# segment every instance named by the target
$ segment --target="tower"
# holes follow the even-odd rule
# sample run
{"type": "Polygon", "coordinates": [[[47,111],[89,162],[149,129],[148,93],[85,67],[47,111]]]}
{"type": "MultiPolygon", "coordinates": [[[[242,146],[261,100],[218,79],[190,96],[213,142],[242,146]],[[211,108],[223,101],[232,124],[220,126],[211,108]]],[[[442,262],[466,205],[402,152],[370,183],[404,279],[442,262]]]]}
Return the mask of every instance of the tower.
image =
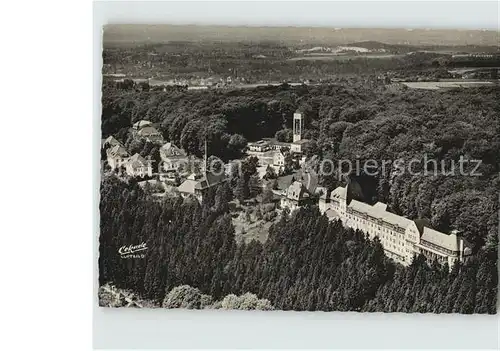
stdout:
{"type": "Polygon", "coordinates": [[[303,118],[302,113],[298,111],[294,113],[293,120],[293,142],[299,141],[301,140],[303,125],[303,118]]]}

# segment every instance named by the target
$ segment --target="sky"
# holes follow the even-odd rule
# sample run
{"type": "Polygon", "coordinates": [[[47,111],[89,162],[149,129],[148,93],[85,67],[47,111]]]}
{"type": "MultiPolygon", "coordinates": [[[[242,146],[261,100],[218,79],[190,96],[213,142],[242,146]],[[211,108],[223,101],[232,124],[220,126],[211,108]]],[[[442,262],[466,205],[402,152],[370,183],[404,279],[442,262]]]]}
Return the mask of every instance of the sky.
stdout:
{"type": "Polygon", "coordinates": [[[360,27],[423,28],[443,28],[486,29],[499,30],[499,4],[495,1],[399,1],[336,1],[332,2],[318,1],[295,1],[249,2],[245,1],[231,2],[220,1],[216,2],[144,2],[114,2],[96,3],[94,7],[102,15],[107,15],[107,23],[153,23],[188,24],[211,24],[269,26],[298,26],[360,27]]]}

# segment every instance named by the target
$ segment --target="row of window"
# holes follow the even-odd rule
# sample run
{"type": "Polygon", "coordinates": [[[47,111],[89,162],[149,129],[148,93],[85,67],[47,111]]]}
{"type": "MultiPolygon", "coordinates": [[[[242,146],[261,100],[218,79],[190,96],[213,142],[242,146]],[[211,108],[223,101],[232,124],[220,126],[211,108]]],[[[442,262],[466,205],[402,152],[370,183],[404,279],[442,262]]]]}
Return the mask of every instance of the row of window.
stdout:
{"type": "Polygon", "coordinates": [[[366,220],[367,219],[360,218],[355,215],[352,215],[348,214],[347,216],[348,218],[358,222],[369,226],[380,231],[391,234],[392,235],[396,235],[400,240],[404,239],[404,232],[399,231],[399,229],[396,233],[395,231],[371,222],[366,220]]]}
{"type": "Polygon", "coordinates": [[[457,255],[460,253],[457,251],[453,251],[442,247],[426,241],[422,239],[421,244],[437,251],[439,251],[445,253],[449,255],[457,255]]]}
{"type": "Polygon", "coordinates": [[[362,229],[363,225],[368,225],[369,227],[367,231],[372,237],[375,236],[379,237],[384,248],[387,249],[391,249],[403,255],[405,251],[405,243],[404,235],[394,232],[388,229],[383,227],[381,228],[375,224],[368,222],[367,224],[367,220],[359,218],[356,216],[351,214],[347,214],[347,218],[353,220],[355,223],[355,227],[362,229]]]}
{"type": "Polygon", "coordinates": [[[385,231],[394,231],[403,234],[405,233],[405,229],[401,228],[402,227],[395,226],[381,220],[372,217],[363,213],[361,213],[351,209],[348,209],[348,212],[353,213],[352,218],[356,217],[363,221],[367,222],[372,226],[378,226],[384,228],[385,231]]]}

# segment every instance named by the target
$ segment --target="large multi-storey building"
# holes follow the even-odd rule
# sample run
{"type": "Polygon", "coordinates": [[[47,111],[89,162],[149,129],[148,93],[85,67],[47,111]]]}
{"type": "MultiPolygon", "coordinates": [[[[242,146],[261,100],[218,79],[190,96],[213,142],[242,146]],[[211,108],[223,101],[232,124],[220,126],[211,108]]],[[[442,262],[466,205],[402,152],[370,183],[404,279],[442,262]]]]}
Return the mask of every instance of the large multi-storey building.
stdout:
{"type": "Polygon", "coordinates": [[[373,206],[349,197],[348,187],[338,187],[331,192],[330,196],[323,195],[319,201],[319,207],[321,212],[326,214],[329,219],[340,219],[344,226],[364,231],[372,239],[378,237],[387,256],[404,265],[409,265],[412,261],[414,255],[422,254],[432,260],[436,259],[441,263],[448,263],[450,268],[458,261],[463,261],[466,256],[470,255],[471,250],[466,244],[464,240],[454,233],[447,234],[431,229],[426,222],[418,220],[414,221],[387,211],[387,205],[378,201],[373,206]]]}

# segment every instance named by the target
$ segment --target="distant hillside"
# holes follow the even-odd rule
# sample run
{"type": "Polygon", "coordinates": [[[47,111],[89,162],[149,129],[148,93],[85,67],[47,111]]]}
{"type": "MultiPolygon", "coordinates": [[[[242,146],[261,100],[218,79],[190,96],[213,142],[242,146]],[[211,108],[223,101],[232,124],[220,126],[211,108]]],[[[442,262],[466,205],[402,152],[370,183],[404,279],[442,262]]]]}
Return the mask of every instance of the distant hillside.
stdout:
{"type": "Polygon", "coordinates": [[[164,43],[174,41],[217,41],[221,42],[242,41],[278,41],[284,43],[303,45],[309,43],[315,43],[319,45],[343,45],[362,42],[377,45],[383,42],[387,45],[459,45],[464,46],[469,45],[498,46],[498,32],[490,30],[461,30],[439,29],[434,30],[418,29],[408,30],[402,29],[359,28],[355,29],[308,27],[247,27],[179,25],[157,25],[124,24],[120,25],[105,25],[103,39],[105,46],[134,45],[148,43],[164,43]]]}

